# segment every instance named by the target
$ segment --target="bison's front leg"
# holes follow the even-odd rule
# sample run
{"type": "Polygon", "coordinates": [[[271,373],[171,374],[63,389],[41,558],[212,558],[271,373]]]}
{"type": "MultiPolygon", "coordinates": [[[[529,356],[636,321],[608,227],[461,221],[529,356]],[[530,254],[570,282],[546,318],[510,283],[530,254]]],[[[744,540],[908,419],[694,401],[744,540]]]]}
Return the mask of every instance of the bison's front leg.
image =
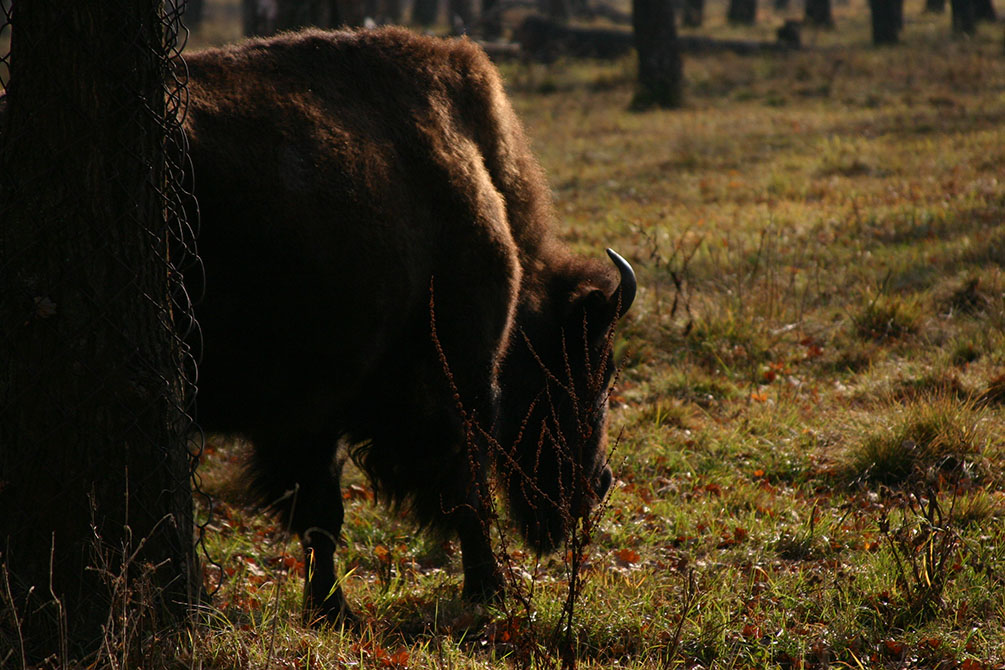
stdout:
{"type": "MultiPolygon", "coordinates": [[[[463,597],[474,602],[489,602],[500,599],[504,593],[504,580],[489,539],[489,533],[491,513],[488,499],[478,499],[472,507],[466,507],[457,514],[456,527],[461,546],[464,577],[463,597]]],[[[480,487],[484,491],[484,481],[480,487]]]]}
{"type": "Polygon", "coordinates": [[[352,612],[348,607],[335,571],[334,557],[338,538],[344,519],[344,507],[338,476],[330,470],[330,461],[318,465],[312,476],[304,475],[301,484],[299,506],[293,517],[305,554],[305,575],[303,614],[304,623],[313,626],[328,624],[339,625],[355,621],[352,612]]]}
{"type": "Polygon", "coordinates": [[[344,509],[338,472],[332,464],[338,435],[330,434],[298,433],[281,424],[279,429],[271,427],[252,433],[254,448],[249,468],[252,486],[277,514],[284,525],[299,536],[304,550],[305,575],[303,619],[308,625],[337,624],[353,619],[335,575],[334,553],[344,519],[344,509]]]}
{"type": "Polygon", "coordinates": [[[338,624],[353,622],[354,618],[346,603],[342,589],[336,578],[334,562],[334,554],[336,547],[335,539],[330,532],[319,528],[309,528],[303,533],[302,540],[305,557],[305,573],[303,615],[305,625],[338,624]]]}

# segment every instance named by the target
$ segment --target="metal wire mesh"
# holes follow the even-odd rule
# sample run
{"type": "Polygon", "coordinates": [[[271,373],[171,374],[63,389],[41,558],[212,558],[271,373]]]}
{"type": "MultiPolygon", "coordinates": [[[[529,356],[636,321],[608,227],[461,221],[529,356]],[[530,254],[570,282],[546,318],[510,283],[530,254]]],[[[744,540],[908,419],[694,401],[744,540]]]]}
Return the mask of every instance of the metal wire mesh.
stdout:
{"type": "MultiPolygon", "coordinates": [[[[107,194],[127,200],[142,192],[135,205],[102,211],[99,199],[71,188],[59,159],[23,175],[5,174],[0,227],[16,204],[22,212],[38,204],[38,225],[28,242],[17,245],[4,236],[0,252],[4,328],[0,338],[7,362],[15,341],[31,329],[55,329],[56,315],[79,325],[65,349],[58,347],[39,357],[42,363],[27,375],[4,369],[0,394],[0,439],[30,430],[29,439],[41,445],[65,437],[68,426],[88,412],[107,412],[127,417],[113,423],[121,433],[103,437],[169,466],[184,458],[186,467],[165,467],[163,471],[186,472],[184,480],[131,479],[132,488],[149,484],[160,488],[159,499],[176,515],[175,522],[191,529],[191,507],[184,503],[192,484],[199,494],[195,471],[203,441],[193,417],[200,334],[184,279],[203,272],[195,247],[196,205],[184,182],[190,169],[182,126],[187,102],[187,76],[181,54],[188,36],[182,22],[185,0],[163,3],[152,29],[114,32],[122,23],[111,25],[100,46],[111,71],[125,73],[113,98],[133,100],[110,111],[120,128],[135,127],[135,135],[107,128],[109,107],[101,105],[102,84],[86,82],[75,92],[67,92],[56,117],[93,120],[93,136],[55,132],[38,151],[56,157],[81,145],[107,146],[108,155],[95,158],[107,194]],[[45,257],[48,244],[54,249],[90,249],[89,253],[63,259],[56,272],[24,272],[23,256],[45,257]],[[52,389],[52,379],[65,378],[67,371],[90,387],[76,408],[63,405],[61,389],[52,389]],[[26,429],[16,413],[28,397],[47,405],[50,420],[26,429]],[[149,89],[134,88],[128,63],[161,73],[163,98],[149,89]],[[81,360],[78,343],[99,338],[98,349],[120,353],[118,362],[81,360]],[[50,215],[67,207],[93,215],[93,226],[71,226],[50,215]],[[112,216],[118,217],[114,228],[143,243],[125,245],[107,230],[112,216]],[[153,414],[169,418],[167,430],[148,431],[153,414]],[[137,319],[146,322],[140,329],[129,325],[137,319]],[[187,443],[187,452],[175,447],[187,443]]],[[[14,59],[46,45],[28,45],[18,26],[18,7],[30,8],[26,0],[0,0],[0,154],[20,139],[2,136],[22,72],[14,59]]],[[[43,471],[38,482],[59,504],[59,497],[79,487],[76,482],[46,482],[43,471]]],[[[79,21],[82,13],[66,2],[66,21],[79,21]]],[[[18,470],[17,455],[3,457],[0,467],[18,470]]],[[[86,437],[65,448],[86,450],[86,437]]],[[[85,79],[92,74],[82,70],[72,74],[85,79]]],[[[99,494],[104,482],[89,483],[99,494]]],[[[96,468],[80,474],[92,478],[96,468]]]]}

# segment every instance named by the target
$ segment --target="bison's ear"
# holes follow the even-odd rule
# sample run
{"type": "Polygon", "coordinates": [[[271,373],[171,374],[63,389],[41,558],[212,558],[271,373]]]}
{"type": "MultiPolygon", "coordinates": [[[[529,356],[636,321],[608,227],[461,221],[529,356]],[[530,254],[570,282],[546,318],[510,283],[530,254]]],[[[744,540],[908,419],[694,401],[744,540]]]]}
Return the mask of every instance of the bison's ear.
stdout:
{"type": "Polygon", "coordinates": [[[564,316],[564,323],[569,326],[585,325],[589,342],[595,346],[607,338],[614,323],[626,313],[634,300],[637,289],[635,273],[627,261],[609,248],[607,252],[620,274],[618,285],[612,287],[609,277],[601,271],[584,272],[571,292],[564,316]]]}
{"type": "Polygon", "coordinates": [[[572,293],[570,303],[572,316],[584,315],[591,321],[608,327],[612,322],[620,318],[627,312],[634,300],[637,290],[636,276],[630,264],[621,256],[611,249],[605,250],[619,272],[619,284],[612,289],[604,290],[599,286],[607,284],[603,277],[592,278],[588,277],[581,279],[577,287],[572,293]]]}
{"type": "Polygon", "coordinates": [[[597,287],[591,282],[584,282],[571,294],[565,322],[570,327],[577,327],[582,328],[585,324],[587,338],[591,346],[596,346],[606,339],[613,324],[616,320],[618,315],[618,303],[615,290],[613,295],[609,292],[597,287]]]}

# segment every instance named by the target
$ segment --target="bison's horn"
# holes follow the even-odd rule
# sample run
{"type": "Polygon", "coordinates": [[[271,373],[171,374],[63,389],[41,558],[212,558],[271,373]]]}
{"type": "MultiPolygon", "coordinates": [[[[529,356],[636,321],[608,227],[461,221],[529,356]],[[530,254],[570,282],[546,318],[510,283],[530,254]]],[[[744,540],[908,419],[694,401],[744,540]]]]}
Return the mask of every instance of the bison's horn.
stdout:
{"type": "Polygon", "coordinates": [[[635,274],[630,264],[621,256],[610,248],[605,250],[618,269],[621,277],[620,286],[620,306],[618,315],[618,319],[625,314],[632,304],[636,295],[637,287],[637,283],[635,274]]]}

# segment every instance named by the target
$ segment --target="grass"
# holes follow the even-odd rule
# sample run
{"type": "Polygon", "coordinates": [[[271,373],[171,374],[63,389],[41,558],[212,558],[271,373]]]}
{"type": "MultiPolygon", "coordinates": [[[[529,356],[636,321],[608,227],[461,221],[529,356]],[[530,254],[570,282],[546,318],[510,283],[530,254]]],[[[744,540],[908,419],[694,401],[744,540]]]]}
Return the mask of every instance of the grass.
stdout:
{"type": "MultiPolygon", "coordinates": [[[[525,590],[534,590],[530,609],[475,609],[462,602],[458,546],[417,535],[407,521],[374,506],[366,482],[356,473],[348,473],[346,543],[339,556],[349,598],[364,621],[363,631],[311,631],[299,626],[300,554],[269,519],[248,513],[228,483],[242,446],[214,440],[203,461],[204,488],[219,499],[205,541],[226,578],[207,565],[207,583],[220,585],[202,627],[177,641],[177,667],[438,668],[558,667],[564,661],[584,668],[733,667],[870,667],[991,668],[1005,663],[1005,523],[1002,450],[1005,446],[1005,187],[1005,72],[999,27],[983,26],[974,40],[952,38],[948,16],[923,15],[919,1],[908,2],[900,46],[872,49],[864,2],[835,5],[836,31],[805,31],[805,52],[770,56],[705,55],[686,58],[687,102],[682,111],[631,113],[632,61],[504,67],[511,95],[553,184],[563,235],[579,252],[595,254],[610,245],[634,262],[641,293],[615,344],[625,360],[613,398],[614,467],[618,481],[588,549],[569,649],[560,650],[551,632],[560,620],[568,573],[562,558],[514,554],[525,590]]],[[[726,26],[713,2],[708,35],[769,39],[781,17],[764,8],[753,30],[726,26]]],[[[216,26],[192,42],[230,34],[216,26]]]]}

